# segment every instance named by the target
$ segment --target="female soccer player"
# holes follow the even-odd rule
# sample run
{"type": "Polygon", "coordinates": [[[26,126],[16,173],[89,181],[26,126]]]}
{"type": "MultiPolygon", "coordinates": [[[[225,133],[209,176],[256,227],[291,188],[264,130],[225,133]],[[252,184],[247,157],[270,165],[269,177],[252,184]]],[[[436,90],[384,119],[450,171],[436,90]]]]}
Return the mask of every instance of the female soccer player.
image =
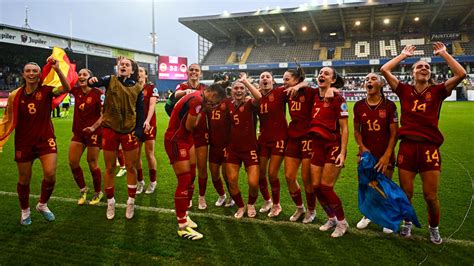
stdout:
{"type": "MultiPolygon", "coordinates": [[[[139,84],[143,86],[144,100],[144,114],[147,116],[143,125],[144,131],[145,154],[147,159],[149,172],[150,182],[145,192],[147,194],[152,194],[156,187],[156,177],[157,165],[154,151],[156,134],[156,121],[155,106],[157,97],[159,97],[157,88],[155,88],[153,84],[149,83],[147,71],[143,67],[139,67],[139,84]]],[[[137,194],[142,194],[145,184],[143,176],[142,163],[140,156],[143,142],[139,139],[139,164],[137,170],[137,194]]]]}
{"type": "Polygon", "coordinates": [[[88,80],[90,86],[100,87],[104,86],[106,90],[102,125],[103,129],[102,145],[106,170],[104,177],[104,183],[105,191],[108,201],[106,216],[109,221],[115,217],[115,199],[114,197],[115,187],[114,181],[117,153],[120,144],[123,150],[127,172],[128,197],[125,218],[132,219],[134,215],[134,207],[137,185],[137,172],[136,168],[139,156],[138,151],[138,140],[135,132],[141,133],[143,123],[143,96],[142,92],[143,88],[138,82],[138,66],[133,60],[119,56],[118,61],[118,76],[111,75],[100,78],[93,77],[88,80]]]}
{"type": "MultiPolygon", "coordinates": [[[[369,73],[365,78],[364,87],[367,92],[367,97],[357,102],[354,106],[354,136],[359,149],[359,155],[366,151],[368,151],[378,159],[378,163],[375,166],[376,170],[383,173],[387,177],[392,178],[395,160],[394,151],[396,143],[396,133],[398,126],[398,119],[396,105],[391,101],[385,98],[383,94],[383,88],[385,84],[385,80],[379,75],[375,73],[369,73]]],[[[357,224],[357,229],[365,229],[370,222],[370,219],[363,217],[357,224]]],[[[382,230],[386,233],[392,233],[392,230],[385,228],[382,230]]]]}
{"type": "Polygon", "coordinates": [[[22,76],[25,82],[16,92],[12,92],[11,97],[15,97],[15,104],[10,108],[17,108],[17,118],[15,130],[15,160],[17,164],[19,175],[19,180],[17,186],[17,191],[20,203],[21,211],[21,217],[20,224],[30,226],[31,222],[29,203],[30,185],[33,161],[38,157],[42,165],[43,175],[40,198],[36,208],[47,221],[55,221],[55,216],[48,207],[47,203],[53,191],[56,180],[57,156],[57,148],[55,140],[54,130],[51,119],[52,104],[53,96],[57,96],[64,92],[68,92],[71,89],[66,78],[59,68],[59,62],[51,58],[47,59],[53,63],[52,67],[59,77],[62,86],[56,89],[52,87],[41,85],[41,69],[38,64],[32,62],[28,63],[24,66],[22,76]]]}
{"type": "Polygon", "coordinates": [[[341,77],[337,74],[336,70],[330,67],[323,67],[319,73],[317,82],[319,87],[316,91],[313,102],[311,128],[310,131],[313,135],[312,144],[313,155],[311,161],[311,176],[314,191],[321,205],[328,216],[328,221],[318,229],[325,231],[335,227],[332,237],[340,237],[345,234],[349,226],[345,218],[342,204],[339,198],[334,191],[334,186],[345,161],[348,139],[348,109],[344,98],[336,92],[333,98],[329,98],[325,97],[326,91],[332,87],[341,88],[344,83],[341,77]]]}
{"type": "Polygon", "coordinates": [[[201,92],[197,90],[192,93],[188,94],[178,101],[171,114],[168,127],[165,133],[164,140],[164,146],[178,180],[178,184],[176,189],[174,198],[176,215],[178,222],[178,229],[177,233],[181,237],[192,240],[197,240],[203,238],[202,234],[194,230],[198,226],[189,217],[187,213],[189,202],[189,194],[192,184],[192,165],[196,160],[196,155],[193,140],[193,131],[197,126],[201,118],[205,115],[203,111],[216,107],[225,96],[225,87],[219,83],[215,83],[201,92]]]}
{"type": "Polygon", "coordinates": [[[101,184],[102,180],[100,168],[98,166],[98,161],[102,136],[102,128],[100,127],[102,120],[102,105],[104,98],[103,94],[99,89],[89,87],[87,81],[92,75],[91,70],[83,68],[79,72],[78,86],[72,88],[70,93],[74,96],[75,100],[73,123],[73,135],[69,149],[69,163],[74,179],[79,187],[80,191],[80,197],[78,201],[79,206],[87,203],[87,197],[88,189],[85,182],[83,171],[80,165],[80,160],[85,149],[87,148],[87,160],[93,181],[94,191],[95,192],[89,204],[92,205],[99,203],[103,196],[101,189],[101,184]]]}
{"type": "MultiPolygon", "coordinates": [[[[400,54],[381,67],[381,72],[394,92],[399,96],[401,104],[401,126],[396,134],[401,139],[397,159],[399,174],[400,184],[410,201],[413,195],[413,185],[416,174],[420,173],[423,186],[423,193],[428,209],[430,239],[433,244],[441,244],[442,240],[438,228],[440,217],[440,206],[437,192],[440,178],[441,158],[439,148],[442,144],[444,139],[438,127],[439,118],[442,101],[448,97],[452,91],[466,76],[466,71],[446,50],[445,44],[436,41],[433,45],[434,54],[442,57],[451,69],[454,75],[445,82],[440,84],[434,84],[431,78],[431,67],[426,61],[421,60],[415,63],[412,67],[413,85],[401,83],[391,72],[401,61],[413,55],[416,48],[411,45],[406,46],[400,54]]],[[[400,233],[405,237],[410,237],[412,225],[411,221],[405,221],[400,233]]]]}
{"type": "MultiPolygon", "coordinates": [[[[191,165],[192,182],[193,184],[189,193],[189,207],[192,207],[192,199],[194,191],[194,182],[196,175],[196,164],[197,162],[199,191],[198,209],[203,210],[207,208],[207,205],[205,199],[205,194],[208,176],[207,173],[208,145],[208,131],[206,117],[205,116],[199,120],[199,123],[193,132],[194,143],[196,154],[196,163],[191,165]]],[[[197,90],[202,92],[206,87],[204,84],[200,83],[201,69],[198,64],[191,64],[188,68],[188,81],[177,86],[175,94],[175,98],[178,100],[184,96],[197,90]]]]}
{"type": "Polygon", "coordinates": [[[256,210],[254,205],[258,197],[259,165],[257,151],[257,146],[255,124],[255,114],[254,110],[257,105],[261,97],[261,93],[248,81],[245,73],[241,73],[239,79],[232,86],[232,100],[227,107],[231,121],[231,141],[228,147],[228,151],[226,161],[226,171],[229,181],[230,193],[238,208],[237,212],[233,216],[238,219],[243,217],[245,211],[245,207],[238,184],[238,178],[240,167],[243,161],[248,176],[249,194],[248,202],[247,206],[248,210],[248,217],[252,218],[256,216],[256,210]],[[254,98],[246,98],[246,89],[248,89],[254,98]]]}
{"type": "Polygon", "coordinates": [[[313,190],[311,179],[311,174],[312,140],[309,133],[313,100],[316,90],[310,87],[304,81],[306,75],[300,66],[295,70],[291,69],[285,72],[283,77],[284,87],[288,89],[303,85],[294,96],[288,98],[288,106],[291,119],[288,130],[288,141],[285,153],[284,161],[285,175],[290,195],[296,205],[297,209],[290,218],[290,221],[295,222],[301,218],[304,214],[303,223],[310,223],[316,218],[316,196],[313,190]],[[297,171],[301,164],[301,175],[306,196],[306,200],[308,208],[307,213],[303,204],[300,187],[297,181],[297,171]]]}
{"type": "MultiPolygon", "coordinates": [[[[215,204],[215,206],[219,207],[225,204],[226,199],[226,195],[220,174],[222,174],[228,190],[229,190],[227,174],[225,170],[226,154],[227,148],[230,141],[230,118],[226,107],[232,99],[226,97],[220,104],[209,112],[206,113],[209,126],[209,141],[210,145],[209,150],[209,168],[211,175],[213,185],[219,196],[215,204]]],[[[234,203],[231,197],[225,205],[227,207],[233,206],[234,203]]]]}
{"type": "Polygon", "coordinates": [[[259,184],[265,202],[259,212],[268,212],[270,206],[272,207],[267,217],[276,217],[281,213],[282,209],[280,203],[280,183],[278,174],[283,158],[287,136],[287,124],[285,110],[286,96],[285,87],[283,86],[274,89],[273,75],[270,72],[266,71],[260,74],[259,83],[259,89],[262,95],[259,104],[258,114],[260,123],[260,134],[258,140],[258,151],[260,167],[259,184]],[[272,191],[272,200],[269,199],[268,187],[266,179],[267,174],[269,179],[272,191]]]}

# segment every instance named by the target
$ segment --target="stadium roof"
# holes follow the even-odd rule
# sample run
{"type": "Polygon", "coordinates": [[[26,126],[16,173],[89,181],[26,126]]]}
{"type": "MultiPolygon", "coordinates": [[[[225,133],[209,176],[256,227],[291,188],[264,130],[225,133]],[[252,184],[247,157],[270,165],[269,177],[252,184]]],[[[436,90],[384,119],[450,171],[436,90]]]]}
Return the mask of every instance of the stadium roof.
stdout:
{"type": "Polygon", "coordinates": [[[363,36],[371,36],[385,34],[389,35],[399,34],[442,32],[473,32],[474,26],[474,1],[470,0],[377,0],[360,2],[337,0],[342,4],[324,5],[317,6],[309,3],[295,8],[257,10],[252,12],[236,13],[225,13],[217,15],[179,18],[179,22],[186,26],[204,38],[214,43],[218,41],[248,39],[275,39],[290,38],[296,40],[325,40],[332,33],[333,38],[335,34],[339,40],[352,37],[363,36]],[[305,25],[307,31],[302,31],[305,25]],[[388,19],[387,23],[383,22],[388,19]]]}

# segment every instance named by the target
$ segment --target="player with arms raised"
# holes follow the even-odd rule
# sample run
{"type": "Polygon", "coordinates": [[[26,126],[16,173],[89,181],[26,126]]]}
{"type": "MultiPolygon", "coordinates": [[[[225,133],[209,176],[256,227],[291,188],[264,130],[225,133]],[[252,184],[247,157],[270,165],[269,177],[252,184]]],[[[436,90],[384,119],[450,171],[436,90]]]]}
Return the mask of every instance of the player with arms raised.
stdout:
{"type": "MultiPolygon", "coordinates": [[[[399,81],[397,77],[392,74],[392,70],[401,62],[414,54],[415,46],[409,45],[404,48],[400,55],[392,59],[381,67],[381,72],[394,92],[399,96],[401,104],[401,126],[396,134],[401,140],[397,158],[400,184],[410,201],[413,196],[413,185],[416,174],[420,173],[423,186],[423,193],[428,209],[430,241],[435,244],[441,244],[442,240],[438,227],[440,219],[440,207],[438,195],[441,167],[441,157],[439,148],[445,140],[438,127],[441,106],[444,99],[451,95],[452,91],[466,76],[466,71],[447,51],[445,45],[437,41],[433,45],[434,54],[442,57],[451,69],[454,75],[445,82],[440,84],[434,84],[431,78],[431,66],[425,61],[421,60],[415,63],[412,67],[413,85],[406,84],[399,81]]],[[[412,225],[411,221],[405,221],[400,233],[405,237],[410,237],[412,225]]]]}

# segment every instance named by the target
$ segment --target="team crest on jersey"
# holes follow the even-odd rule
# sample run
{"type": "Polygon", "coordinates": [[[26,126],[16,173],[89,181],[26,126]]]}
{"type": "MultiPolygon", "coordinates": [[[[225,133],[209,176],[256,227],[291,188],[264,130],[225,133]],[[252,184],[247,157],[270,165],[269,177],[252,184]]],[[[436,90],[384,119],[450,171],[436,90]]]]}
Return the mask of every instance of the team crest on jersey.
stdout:
{"type": "Polygon", "coordinates": [[[144,90],[144,96],[146,97],[148,95],[148,91],[146,90],[144,90]]]}
{"type": "Polygon", "coordinates": [[[363,113],[362,117],[366,117],[368,115],[365,113],[363,113]]]}
{"type": "Polygon", "coordinates": [[[38,92],[36,95],[36,100],[41,101],[42,100],[42,96],[41,92],[38,92]]]}
{"type": "Polygon", "coordinates": [[[92,102],[92,97],[87,97],[86,102],[87,104],[91,104],[92,102]]]}
{"type": "Polygon", "coordinates": [[[432,97],[431,92],[427,92],[425,95],[425,101],[427,102],[431,102],[432,101],[432,97]]]}
{"type": "Polygon", "coordinates": [[[386,111],[387,110],[379,110],[379,117],[382,118],[386,118],[386,114],[387,116],[386,111]]]}
{"type": "Polygon", "coordinates": [[[219,108],[221,108],[219,109],[223,111],[227,108],[226,107],[225,103],[221,103],[219,108]]]}
{"type": "Polygon", "coordinates": [[[303,95],[299,97],[299,101],[302,103],[305,102],[305,96],[303,95]]]}
{"type": "Polygon", "coordinates": [[[244,105],[243,105],[239,107],[239,111],[242,112],[244,111],[244,105]]]}
{"type": "Polygon", "coordinates": [[[271,93],[268,98],[269,98],[269,101],[272,102],[274,101],[274,97],[273,93],[271,93]]]}
{"type": "Polygon", "coordinates": [[[184,157],[183,158],[187,156],[187,150],[185,149],[181,149],[179,150],[180,156],[180,157],[184,157]]]}
{"type": "Polygon", "coordinates": [[[403,163],[404,157],[403,155],[399,155],[397,159],[397,161],[399,165],[403,163]]]}

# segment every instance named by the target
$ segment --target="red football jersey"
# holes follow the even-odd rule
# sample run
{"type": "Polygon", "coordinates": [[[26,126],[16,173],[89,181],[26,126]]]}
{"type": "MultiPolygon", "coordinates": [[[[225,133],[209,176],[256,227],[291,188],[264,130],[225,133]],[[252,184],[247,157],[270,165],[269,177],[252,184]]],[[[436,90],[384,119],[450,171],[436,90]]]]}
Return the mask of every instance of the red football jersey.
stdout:
{"type": "Polygon", "coordinates": [[[193,143],[192,133],[186,129],[185,122],[186,124],[187,116],[190,115],[197,116],[201,112],[202,108],[203,101],[202,96],[200,91],[196,91],[196,92],[183,96],[176,104],[172,111],[167,130],[166,129],[165,135],[165,139],[177,142],[185,141],[183,142],[193,143]]]}
{"type": "MultiPolygon", "coordinates": [[[[202,116],[193,132],[193,136],[197,137],[201,137],[205,136],[208,132],[206,117],[207,116],[202,116]]],[[[199,83],[197,87],[195,88],[190,85],[189,82],[184,82],[182,83],[177,85],[176,90],[177,91],[190,89],[195,90],[202,92],[207,86],[205,84],[199,83]]]]}
{"type": "Polygon", "coordinates": [[[366,99],[364,99],[357,102],[354,106],[354,123],[360,124],[360,130],[362,137],[363,144],[367,147],[376,158],[382,157],[387,149],[390,138],[390,125],[394,123],[398,123],[398,119],[396,105],[391,101],[387,99],[383,99],[379,104],[373,106],[369,105],[366,99]]]}
{"type": "Polygon", "coordinates": [[[209,141],[211,146],[218,147],[226,147],[230,141],[230,129],[231,123],[229,113],[227,109],[227,105],[231,102],[231,98],[227,98],[221,102],[216,108],[207,113],[207,117],[209,126],[209,141]]]}
{"type": "Polygon", "coordinates": [[[51,117],[53,94],[53,87],[45,86],[39,86],[32,94],[28,95],[26,93],[26,89],[24,89],[19,99],[18,115],[17,122],[15,129],[15,145],[28,146],[33,145],[39,141],[49,140],[51,138],[55,138],[53,125],[52,124],[51,117]]]}
{"type": "Polygon", "coordinates": [[[399,82],[399,85],[397,86],[396,93],[400,99],[401,107],[401,126],[398,131],[398,136],[401,137],[409,135],[421,137],[434,143],[439,146],[443,143],[444,138],[439,129],[438,126],[440,112],[443,100],[449,96],[447,93],[444,83],[428,87],[422,92],[419,94],[413,86],[399,82]]]}
{"type": "Polygon", "coordinates": [[[310,87],[306,87],[299,90],[299,94],[292,99],[288,98],[288,104],[289,112],[291,119],[288,129],[288,134],[290,138],[297,138],[302,136],[306,136],[309,132],[311,123],[311,113],[313,104],[313,100],[315,96],[315,89],[310,87]]]}
{"type": "MultiPolygon", "coordinates": [[[[151,99],[153,97],[155,101],[159,97],[158,90],[153,84],[146,84],[143,91],[144,95],[144,109],[145,119],[147,118],[151,99]]],[[[150,124],[152,127],[156,127],[156,116],[155,111],[150,121],[150,124]]]]}
{"type": "Polygon", "coordinates": [[[84,128],[91,126],[100,118],[101,114],[101,108],[105,97],[102,92],[98,88],[93,88],[85,95],[80,87],[73,87],[70,92],[74,96],[75,100],[73,126],[72,131],[77,135],[81,135],[84,128]]]}
{"type": "Polygon", "coordinates": [[[258,141],[262,143],[270,142],[274,141],[283,140],[287,138],[288,132],[288,128],[285,111],[286,93],[284,92],[285,88],[283,86],[275,89],[272,89],[265,95],[262,94],[262,97],[259,102],[259,108],[258,113],[260,124],[260,135],[258,141]]]}
{"type": "Polygon", "coordinates": [[[229,150],[237,152],[244,152],[258,149],[257,148],[256,133],[256,125],[255,108],[252,102],[252,99],[248,99],[247,101],[243,103],[239,106],[235,106],[235,104],[233,101],[228,103],[228,108],[231,124],[231,140],[229,146],[229,150]]]}
{"type": "Polygon", "coordinates": [[[319,96],[319,89],[316,89],[315,94],[313,101],[312,115],[311,126],[310,132],[318,133],[322,138],[330,140],[336,140],[340,138],[340,132],[339,119],[348,118],[348,108],[345,100],[340,94],[336,93],[333,98],[325,98],[319,96]]]}

